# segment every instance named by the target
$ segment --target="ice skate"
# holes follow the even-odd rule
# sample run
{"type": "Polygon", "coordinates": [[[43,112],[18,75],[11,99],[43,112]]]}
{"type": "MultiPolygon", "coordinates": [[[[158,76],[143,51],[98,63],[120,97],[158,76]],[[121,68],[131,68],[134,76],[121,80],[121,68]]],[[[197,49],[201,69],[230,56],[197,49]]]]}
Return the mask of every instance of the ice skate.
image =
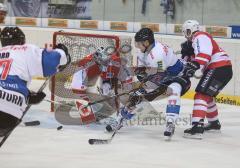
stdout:
{"type": "Polygon", "coordinates": [[[186,129],[184,132],[184,136],[185,138],[196,139],[202,139],[203,137],[204,130],[203,123],[201,122],[196,122],[198,123],[193,123],[193,124],[192,128],[186,129]]]}
{"type": "Polygon", "coordinates": [[[216,120],[216,121],[209,122],[205,125],[204,126],[204,131],[211,132],[221,132],[221,125],[219,121],[220,120],[216,120]]]}
{"type": "Polygon", "coordinates": [[[164,138],[166,141],[170,141],[173,135],[175,130],[175,126],[172,122],[168,122],[166,126],[166,128],[164,132],[164,138]]]}

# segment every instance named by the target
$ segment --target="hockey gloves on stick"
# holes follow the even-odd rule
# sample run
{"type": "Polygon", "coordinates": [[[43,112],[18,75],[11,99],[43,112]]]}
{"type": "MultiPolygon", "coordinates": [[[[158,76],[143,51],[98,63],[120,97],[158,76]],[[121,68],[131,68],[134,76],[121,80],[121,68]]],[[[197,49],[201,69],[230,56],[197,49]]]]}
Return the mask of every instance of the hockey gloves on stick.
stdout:
{"type": "Polygon", "coordinates": [[[68,49],[64,44],[58,43],[60,44],[57,44],[55,48],[57,48],[63,50],[65,52],[67,60],[67,63],[65,65],[61,65],[58,67],[59,71],[61,71],[65,69],[70,63],[71,61],[71,57],[68,51],[68,49]]]}
{"type": "Polygon", "coordinates": [[[129,100],[128,108],[129,106],[129,108],[134,106],[140,103],[141,103],[142,99],[143,101],[143,96],[146,92],[147,91],[143,88],[140,88],[140,89],[131,93],[130,92],[129,98],[128,102],[129,100]]]}
{"type": "Polygon", "coordinates": [[[188,63],[186,64],[184,69],[183,72],[183,76],[189,77],[193,77],[196,71],[200,68],[200,64],[198,62],[194,61],[190,62],[186,62],[188,63]]]}
{"type": "Polygon", "coordinates": [[[36,92],[38,93],[32,92],[30,92],[28,98],[28,103],[29,105],[36,104],[40,103],[46,96],[46,94],[45,93],[41,91],[42,92],[36,92]]]}

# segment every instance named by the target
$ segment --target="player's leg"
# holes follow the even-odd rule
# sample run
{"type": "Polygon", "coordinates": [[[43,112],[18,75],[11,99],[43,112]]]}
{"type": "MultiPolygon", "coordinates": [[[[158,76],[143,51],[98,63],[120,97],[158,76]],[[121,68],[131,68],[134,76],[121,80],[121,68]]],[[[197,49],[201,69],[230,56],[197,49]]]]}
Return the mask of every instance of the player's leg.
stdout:
{"type": "Polygon", "coordinates": [[[204,123],[204,119],[206,116],[207,111],[208,107],[208,103],[212,98],[209,96],[202,93],[196,92],[195,96],[194,97],[194,103],[192,115],[192,127],[184,131],[184,137],[190,138],[201,139],[204,132],[204,128],[203,127],[204,123]]]}
{"type": "Polygon", "coordinates": [[[168,102],[166,110],[166,127],[164,133],[164,135],[166,139],[170,139],[174,133],[175,129],[175,122],[179,116],[180,109],[180,105],[181,103],[180,99],[182,88],[180,84],[175,82],[167,86],[172,90],[168,98],[168,102]]]}
{"type": "Polygon", "coordinates": [[[166,77],[163,79],[164,83],[163,84],[167,86],[168,86],[167,89],[166,96],[168,96],[168,103],[166,111],[166,119],[167,123],[164,135],[167,140],[171,138],[171,137],[174,133],[176,121],[178,119],[180,110],[180,106],[181,102],[180,101],[180,97],[186,93],[189,89],[191,85],[189,78],[182,77],[178,76],[168,76],[170,77],[166,77]]]}
{"type": "MultiPolygon", "coordinates": [[[[208,70],[204,72],[203,76],[199,82],[196,89],[196,93],[194,98],[194,102],[192,122],[192,128],[185,130],[184,133],[185,137],[198,138],[202,138],[202,135],[204,131],[204,129],[203,125],[204,119],[207,113],[208,107],[208,103],[212,102],[213,98],[213,97],[217,96],[219,92],[223,89],[230,80],[232,77],[232,68],[231,66],[227,66],[225,67],[224,67],[208,70]]],[[[214,115],[217,115],[217,112],[215,111],[214,115]]]]}
{"type": "Polygon", "coordinates": [[[225,66],[227,67],[223,67],[215,69],[213,75],[212,75],[214,80],[210,81],[209,84],[209,88],[214,88],[215,93],[214,91],[210,92],[213,97],[213,98],[208,104],[208,109],[207,114],[206,116],[208,120],[208,124],[206,126],[205,124],[204,130],[208,131],[209,130],[219,130],[221,129],[221,125],[218,116],[218,110],[214,97],[218,95],[220,91],[224,88],[231,79],[232,77],[232,67],[230,66],[225,66]]]}
{"type": "Polygon", "coordinates": [[[10,132],[20,123],[20,119],[17,118],[11,115],[4,112],[0,111],[0,141],[2,140],[4,136],[5,136],[10,132]]]}
{"type": "Polygon", "coordinates": [[[208,107],[206,115],[206,117],[208,121],[208,122],[205,126],[204,124],[204,129],[205,131],[214,130],[216,131],[221,129],[221,125],[219,120],[218,117],[218,109],[215,101],[213,97],[212,100],[208,103],[208,107]]]}

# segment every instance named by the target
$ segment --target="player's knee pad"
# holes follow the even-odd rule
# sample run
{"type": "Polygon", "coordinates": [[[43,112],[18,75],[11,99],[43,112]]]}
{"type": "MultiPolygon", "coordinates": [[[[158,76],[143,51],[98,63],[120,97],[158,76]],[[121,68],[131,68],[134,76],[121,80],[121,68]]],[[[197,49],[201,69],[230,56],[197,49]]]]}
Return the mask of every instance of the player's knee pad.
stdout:
{"type": "Polygon", "coordinates": [[[168,86],[172,89],[172,93],[170,94],[168,98],[168,102],[166,110],[166,118],[167,122],[173,122],[178,118],[180,110],[180,97],[182,88],[180,84],[178,83],[172,83],[172,84],[168,86]]]}
{"type": "Polygon", "coordinates": [[[172,92],[169,96],[168,99],[168,105],[180,105],[180,98],[182,87],[179,83],[171,83],[173,84],[169,85],[169,88],[171,88],[172,92]]]}

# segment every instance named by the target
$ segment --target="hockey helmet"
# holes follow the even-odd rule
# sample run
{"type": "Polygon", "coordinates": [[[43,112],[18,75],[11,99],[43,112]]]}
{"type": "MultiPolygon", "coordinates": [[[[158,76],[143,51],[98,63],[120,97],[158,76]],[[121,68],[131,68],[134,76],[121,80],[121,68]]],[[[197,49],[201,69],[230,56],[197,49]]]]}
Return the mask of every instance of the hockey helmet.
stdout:
{"type": "Polygon", "coordinates": [[[193,34],[195,32],[200,30],[199,22],[195,20],[189,20],[185,21],[182,27],[183,34],[184,34],[186,38],[190,38],[193,34]]]}
{"type": "Polygon", "coordinates": [[[149,41],[149,45],[150,44],[154,43],[154,35],[153,31],[149,28],[143,28],[139,30],[135,35],[135,42],[143,42],[147,40],[149,41]]]}
{"type": "Polygon", "coordinates": [[[2,31],[0,37],[1,42],[2,46],[2,47],[10,45],[21,45],[25,44],[25,35],[21,29],[17,27],[5,27],[2,31]]]}

